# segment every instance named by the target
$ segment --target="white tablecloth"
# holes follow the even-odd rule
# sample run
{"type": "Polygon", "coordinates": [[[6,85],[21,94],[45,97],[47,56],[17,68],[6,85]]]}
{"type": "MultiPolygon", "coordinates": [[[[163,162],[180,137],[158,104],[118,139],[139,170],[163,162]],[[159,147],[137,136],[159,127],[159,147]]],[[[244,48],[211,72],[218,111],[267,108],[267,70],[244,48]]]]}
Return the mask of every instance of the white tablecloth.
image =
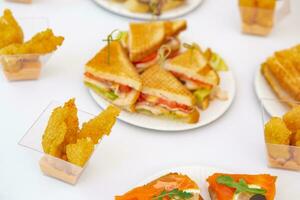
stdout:
{"type": "MultiPolygon", "coordinates": [[[[0,0],[0,12],[5,8],[11,8],[18,18],[39,17],[47,17],[56,34],[64,35],[66,39],[64,44],[51,59],[43,71],[41,79],[37,81],[19,82],[7,82],[4,76],[0,76],[0,200],[37,200],[70,199],[74,200],[83,199],[95,200],[104,199],[113,199],[114,195],[123,193],[145,178],[159,171],[167,168],[188,165],[204,165],[227,169],[232,171],[249,173],[262,172],[272,173],[289,180],[294,190],[300,185],[300,174],[294,172],[269,169],[266,163],[260,105],[256,97],[253,86],[254,75],[263,60],[277,50],[292,46],[300,42],[300,14],[299,9],[292,9],[292,14],[275,27],[274,32],[267,38],[244,35],[240,33],[240,19],[236,0],[206,0],[200,8],[187,16],[189,28],[182,36],[205,46],[211,47],[224,57],[234,72],[237,82],[237,96],[230,110],[220,119],[208,126],[194,130],[178,133],[167,133],[142,129],[118,121],[110,137],[105,139],[98,147],[87,168],[76,186],[71,186],[62,182],[43,176],[36,161],[36,155],[30,151],[20,147],[17,143],[48,103],[52,100],[64,101],[72,97],[76,97],[78,106],[82,109],[96,114],[101,110],[91,98],[82,82],[84,65],[104,44],[101,40],[114,29],[126,29],[131,20],[114,15],[102,9],[90,0],[34,0],[33,5],[26,5],[10,3],[0,0]]],[[[294,0],[292,4],[294,8],[300,8],[300,1],[294,0]]],[[[292,198],[288,200],[298,200],[300,196],[292,198]]],[[[289,185],[286,190],[292,189],[289,185]]]]}

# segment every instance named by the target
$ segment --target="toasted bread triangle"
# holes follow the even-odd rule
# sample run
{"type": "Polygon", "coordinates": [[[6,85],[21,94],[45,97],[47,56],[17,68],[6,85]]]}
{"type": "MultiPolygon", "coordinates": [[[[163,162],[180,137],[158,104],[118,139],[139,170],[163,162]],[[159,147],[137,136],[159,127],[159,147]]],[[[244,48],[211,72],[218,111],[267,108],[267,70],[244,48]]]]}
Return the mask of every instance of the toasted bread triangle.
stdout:
{"type": "Polygon", "coordinates": [[[164,66],[165,69],[169,71],[176,72],[180,74],[183,74],[193,79],[198,80],[204,83],[209,84],[213,86],[219,85],[220,79],[218,74],[209,64],[207,60],[204,56],[200,50],[194,49],[189,49],[172,59],[166,62],[164,66]]]}
{"type": "Polygon", "coordinates": [[[169,64],[184,68],[186,68],[192,70],[196,72],[200,72],[208,63],[206,58],[204,56],[199,50],[195,49],[189,49],[172,59],[168,62],[169,64]]]}
{"type": "Polygon", "coordinates": [[[141,75],[141,79],[143,84],[143,87],[142,92],[148,94],[160,97],[167,98],[174,101],[191,106],[194,106],[196,102],[195,98],[189,90],[184,86],[169,72],[165,70],[161,67],[158,65],[154,65],[148,69],[141,75]]]}
{"type": "Polygon", "coordinates": [[[178,34],[183,30],[185,30],[187,25],[185,20],[181,20],[172,22],[168,21],[149,22],[145,23],[131,23],[129,33],[128,45],[130,53],[130,60],[134,62],[138,62],[150,54],[158,50],[159,47],[165,42],[166,38],[170,36],[174,36],[178,34]]]}
{"type": "Polygon", "coordinates": [[[128,85],[140,91],[141,85],[141,81],[138,74],[135,69],[131,62],[130,62],[128,57],[120,43],[116,41],[111,42],[109,47],[107,46],[105,47],[92,58],[86,65],[86,71],[91,73],[96,76],[100,77],[104,77],[109,80],[124,84],[124,85],[128,85]],[[110,58],[108,62],[108,50],[110,53],[110,58]]]}

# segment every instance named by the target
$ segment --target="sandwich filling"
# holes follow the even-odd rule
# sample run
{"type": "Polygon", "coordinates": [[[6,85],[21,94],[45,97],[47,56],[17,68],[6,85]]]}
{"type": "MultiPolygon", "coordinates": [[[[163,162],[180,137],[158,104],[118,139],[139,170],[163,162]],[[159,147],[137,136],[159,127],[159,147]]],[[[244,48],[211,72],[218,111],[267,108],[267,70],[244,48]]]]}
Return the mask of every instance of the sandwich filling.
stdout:
{"type": "Polygon", "coordinates": [[[137,102],[136,107],[137,110],[141,110],[150,112],[155,115],[165,115],[169,114],[172,115],[172,114],[176,117],[183,117],[189,114],[194,111],[194,108],[190,106],[176,102],[177,101],[172,101],[165,98],[155,96],[143,93],[141,93],[137,102]]]}
{"type": "MultiPolygon", "coordinates": [[[[139,72],[140,72],[151,66],[155,64],[159,61],[160,57],[157,50],[144,58],[141,60],[133,63],[136,67],[139,72]]],[[[171,52],[168,56],[167,58],[172,58],[178,55],[180,47],[180,41],[178,38],[174,37],[168,37],[165,44],[163,45],[167,48],[171,50],[171,52]]]]}
{"type": "Polygon", "coordinates": [[[136,93],[137,91],[133,88],[127,85],[125,85],[109,80],[94,76],[94,75],[88,72],[85,72],[84,77],[85,84],[90,88],[94,90],[97,93],[103,96],[109,100],[119,105],[128,105],[136,93]]]}

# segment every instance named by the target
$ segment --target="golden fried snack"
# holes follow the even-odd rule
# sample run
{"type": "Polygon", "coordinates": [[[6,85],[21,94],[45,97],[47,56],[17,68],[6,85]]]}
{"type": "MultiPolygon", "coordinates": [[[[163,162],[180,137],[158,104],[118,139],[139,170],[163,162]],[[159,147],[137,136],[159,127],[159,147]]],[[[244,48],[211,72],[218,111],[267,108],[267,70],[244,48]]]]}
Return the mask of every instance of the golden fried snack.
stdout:
{"type": "Polygon", "coordinates": [[[253,24],[255,22],[255,18],[257,13],[257,8],[256,10],[257,4],[258,3],[254,0],[239,0],[239,3],[241,15],[243,23],[249,24],[253,24]]]}
{"type": "Polygon", "coordinates": [[[274,23],[274,17],[276,2],[276,0],[258,0],[257,2],[258,8],[256,18],[256,23],[260,25],[260,26],[267,27],[272,27],[274,23]]]}
{"type": "Polygon", "coordinates": [[[291,145],[295,146],[299,146],[300,148],[300,130],[298,130],[298,131],[292,134],[291,141],[291,145]]]}
{"type": "Polygon", "coordinates": [[[120,111],[120,109],[114,106],[109,106],[108,108],[98,115],[98,116],[83,124],[82,128],[79,133],[79,138],[85,138],[89,137],[93,140],[94,144],[97,144],[100,139],[105,135],[109,135],[114,124],[115,124],[117,116],[119,115],[120,111]]]}
{"type": "Polygon", "coordinates": [[[295,69],[291,64],[291,62],[277,59],[276,57],[271,57],[266,61],[268,68],[276,79],[281,87],[292,96],[296,100],[300,100],[300,82],[299,77],[296,70],[295,69]]]}
{"type": "Polygon", "coordinates": [[[297,74],[299,75],[300,71],[300,45],[298,45],[289,49],[284,50],[276,52],[275,53],[276,58],[280,59],[281,57],[281,61],[283,59],[289,60],[293,65],[298,72],[297,74]]]}
{"type": "Polygon", "coordinates": [[[285,50],[276,52],[274,56],[268,58],[266,62],[262,64],[261,69],[262,74],[268,82],[272,89],[279,99],[286,101],[289,106],[293,108],[296,104],[292,101],[300,101],[300,44],[290,49],[285,50]]]}
{"type": "Polygon", "coordinates": [[[54,110],[51,115],[46,129],[42,139],[42,145],[45,153],[61,158],[63,158],[65,154],[66,150],[66,145],[72,143],[76,142],[79,129],[79,125],[77,115],[77,109],[75,105],[75,99],[70,99],[63,107],[59,107],[54,110]]]}
{"type": "Polygon", "coordinates": [[[300,130],[300,106],[298,106],[293,108],[283,116],[283,119],[286,125],[290,131],[295,133],[296,132],[299,130],[300,130]]]}
{"type": "Polygon", "coordinates": [[[67,126],[65,122],[66,113],[65,113],[63,108],[59,107],[53,111],[48,122],[48,124],[44,134],[42,138],[42,144],[44,152],[53,156],[61,158],[63,154],[63,145],[66,133],[67,133],[67,126]]]}
{"type": "Polygon", "coordinates": [[[21,28],[13,16],[11,11],[7,9],[5,9],[2,17],[0,17],[0,49],[8,45],[15,43],[23,43],[24,36],[21,28]]]}
{"type": "Polygon", "coordinates": [[[269,122],[265,124],[265,128],[264,130],[266,143],[268,144],[276,144],[283,145],[278,148],[278,146],[274,145],[275,146],[269,145],[268,149],[270,156],[276,159],[283,159],[287,160],[290,156],[289,148],[290,140],[292,134],[291,132],[286,126],[282,119],[277,117],[273,117],[269,122]]]}
{"type": "Polygon", "coordinates": [[[46,54],[52,52],[56,50],[58,46],[61,46],[64,40],[64,38],[60,36],[56,36],[54,35],[52,30],[51,29],[47,29],[47,30],[41,32],[37,34],[30,40],[22,44],[12,44],[2,49],[0,49],[0,54],[8,55],[23,54],[46,54]]]}
{"type": "Polygon", "coordinates": [[[66,150],[67,160],[72,163],[77,165],[83,167],[90,157],[93,152],[94,148],[94,144],[90,137],[87,138],[79,139],[78,138],[77,143],[67,145],[66,150]]]}
{"type": "Polygon", "coordinates": [[[64,120],[67,126],[67,132],[65,136],[63,147],[64,147],[63,151],[64,151],[65,154],[65,146],[68,144],[71,144],[76,143],[79,130],[79,123],[77,115],[77,108],[75,104],[75,99],[70,99],[69,101],[65,103],[63,108],[67,114],[65,120],[64,120]]]}
{"type": "MultiPolygon", "coordinates": [[[[294,158],[295,161],[298,165],[300,165],[300,134],[300,130],[298,130],[294,135],[294,144],[296,147],[294,150],[293,154],[294,158]]],[[[299,167],[300,170],[300,166],[299,167]]]]}

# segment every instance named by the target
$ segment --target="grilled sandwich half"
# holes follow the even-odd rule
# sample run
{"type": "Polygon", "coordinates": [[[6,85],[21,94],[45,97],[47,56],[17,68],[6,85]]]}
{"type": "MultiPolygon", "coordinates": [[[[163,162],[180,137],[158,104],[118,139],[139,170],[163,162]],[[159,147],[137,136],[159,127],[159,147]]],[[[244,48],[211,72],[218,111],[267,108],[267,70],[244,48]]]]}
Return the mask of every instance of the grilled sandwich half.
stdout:
{"type": "Polygon", "coordinates": [[[141,78],[143,86],[141,93],[138,100],[136,104],[136,110],[143,113],[150,114],[157,116],[162,116],[167,117],[179,120],[188,123],[195,123],[199,121],[199,113],[196,107],[196,100],[192,93],[188,90],[169,72],[164,69],[158,65],[154,65],[149,68],[141,74],[141,78]]]}
{"type": "Polygon", "coordinates": [[[124,46],[128,49],[130,59],[137,69],[140,72],[157,63],[159,59],[159,54],[158,56],[159,49],[163,46],[169,49],[170,53],[167,57],[171,57],[177,54],[180,48],[180,41],[177,36],[182,31],[186,29],[187,25],[186,20],[179,20],[177,21],[159,21],[155,22],[135,23],[131,23],[127,38],[125,42],[123,42],[124,46]]]}
{"type": "Polygon", "coordinates": [[[140,78],[134,67],[130,61],[126,53],[119,41],[112,41],[109,45],[105,47],[98,53],[86,64],[84,77],[84,81],[86,85],[93,90],[98,94],[117,106],[130,111],[134,111],[134,105],[139,95],[142,85],[140,78]]]}
{"type": "Polygon", "coordinates": [[[196,48],[188,49],[179,55],[169,60],[165,63],[164,68],[169,71],[177,78],[193,93],[197,100],[197,103],[200,108],[204,110],[209,106],[209,102],[213,99],[211,94],[216,90],[220,82],[220,79],[218,73],[215,69],[210,66],[209,62],[205,56],[200,49],[196,48]]]}

